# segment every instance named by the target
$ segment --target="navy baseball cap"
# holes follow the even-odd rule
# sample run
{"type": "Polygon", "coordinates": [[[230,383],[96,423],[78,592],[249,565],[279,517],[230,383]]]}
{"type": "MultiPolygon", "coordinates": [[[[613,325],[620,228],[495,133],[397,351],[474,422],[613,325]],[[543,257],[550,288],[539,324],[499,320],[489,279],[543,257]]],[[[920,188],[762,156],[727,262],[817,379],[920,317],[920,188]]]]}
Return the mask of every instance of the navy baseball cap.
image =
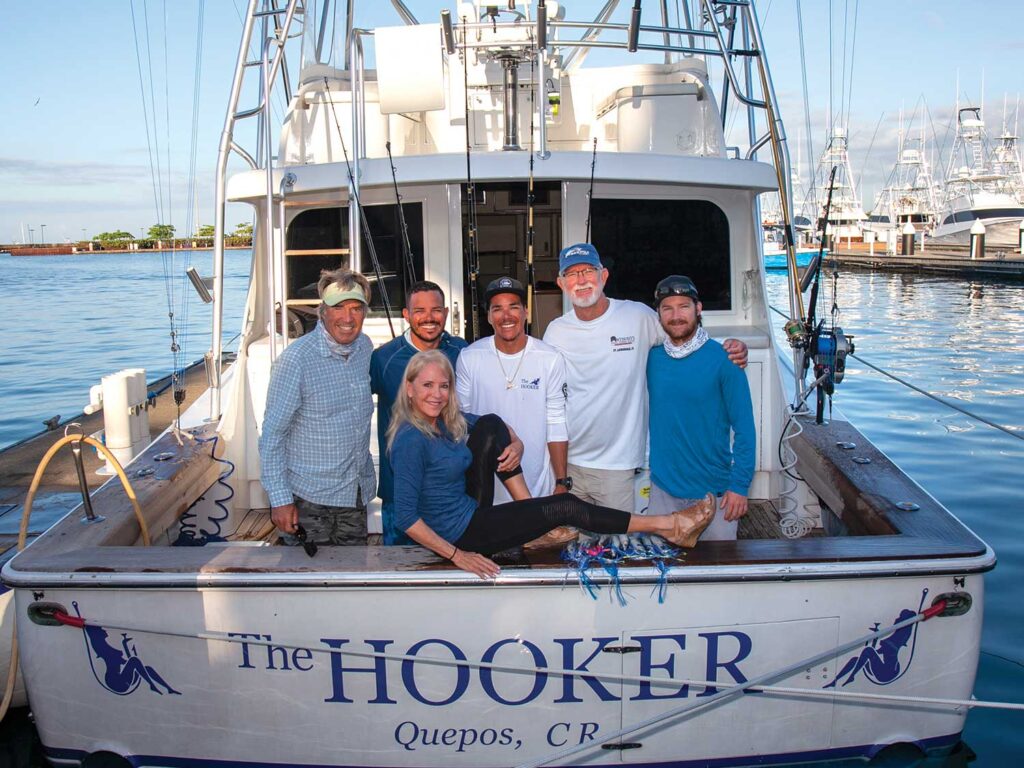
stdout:
{"type": "Polygon", "coordinates": [[[680,275],[671,275],[658,282],[654,295],[655,299],[653,307],[658,308],[663,300],[670,296],[686,296],[692,298],[695,302],[699,301],[699,297],[697,289],[693,282],[689,277],[680,275]]]}
{"type": "Polygon", "coordinates": [[[559,256],[559,273],[564,274],[565,270],[570,267],[577,264],[587,264],[599,268],[603,268],[599,255],[595,247],[589,243],[578,243],[562,249],[559,256]]]}
{"type": "Polygon", "coordinates": [[[485,306],[489,308],[492,298],[497,295],[507,293],[518,296],[524,304],[527,300],[527,292],[522,283],[514,278],[508,277],[501,277],[490,282],[487,287],[485,293],[485,306]]]}

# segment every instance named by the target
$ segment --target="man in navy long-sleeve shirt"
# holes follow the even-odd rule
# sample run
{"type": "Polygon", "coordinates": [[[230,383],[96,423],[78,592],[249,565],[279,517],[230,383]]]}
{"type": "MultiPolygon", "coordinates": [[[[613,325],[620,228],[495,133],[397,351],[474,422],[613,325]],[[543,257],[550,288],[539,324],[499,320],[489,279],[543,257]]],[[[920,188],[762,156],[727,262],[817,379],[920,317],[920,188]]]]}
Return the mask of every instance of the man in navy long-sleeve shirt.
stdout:
{"type": "Polygon", "coordinates": [[[702,307],[695,284],[687,277],[674,275],[661,280],[655,292],[656,308],[667,337],[663,345],[652,349],[646,366],[650,406],[650,459],[652,483],[649,513],[660,514],[684,507],[710,492],[720,497],[720,512],[701,538],[706,540],[735,539],[738,521],[747,511],[747,494],[754,474],[756,438],[751,397],[745,373],[730,362],[721,344],[709,338],[701,323],[702,307]],[[735,435],[730,449],[730,431],[735,435]]]}

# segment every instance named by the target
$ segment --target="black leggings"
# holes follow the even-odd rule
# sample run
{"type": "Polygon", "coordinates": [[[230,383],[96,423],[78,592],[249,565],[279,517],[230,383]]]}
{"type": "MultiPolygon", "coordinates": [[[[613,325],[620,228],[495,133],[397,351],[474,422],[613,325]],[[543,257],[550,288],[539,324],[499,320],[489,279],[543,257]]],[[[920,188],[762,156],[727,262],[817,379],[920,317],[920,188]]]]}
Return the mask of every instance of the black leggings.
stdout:
{"type": "Polygon", "coordinates": [[[507,428],[498,416],[490,414],[480,418],[469,434],[467,445],[473,454],[473,462],[466,473],[466,493],[477,500],[478,507],[465,531],[455,544],[458,548],[487,555],[524,544],[561,525],[567,525],[598,533],[625,533],[628,529],[630,515],[623,511],[591,504],[569,494],[552,495],[493,506],[493,478],[496,473],[502,482],[522,472],[521,467],[507,473],[497,471],[497,458],[511,442],[507,428]]]}

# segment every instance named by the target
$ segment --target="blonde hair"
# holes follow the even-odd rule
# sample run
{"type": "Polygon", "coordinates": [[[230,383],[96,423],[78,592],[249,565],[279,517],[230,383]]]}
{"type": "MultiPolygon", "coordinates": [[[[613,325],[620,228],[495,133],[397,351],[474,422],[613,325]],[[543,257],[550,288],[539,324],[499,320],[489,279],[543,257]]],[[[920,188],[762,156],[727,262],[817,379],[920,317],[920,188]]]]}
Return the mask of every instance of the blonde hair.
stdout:
{"type": "Polygon", "coordinates": [[[465,419],[459,409],[455,387],[455,377],[451,364],[446,356],[438,350],[419,351],[412,357],[407,365],[392,408],[390,424],[386,433],[387,450],[390,455],[396,434],[403,425],[407,423],[429,437],[434,437],[438,434],[434,427],[415,410],[406,391],[406,385],[413,382],[428,365],[435,365],[441,368],[450,385],[448,402],[439,416],[453,440],[460,442],[466,437],[468,430],[465,419]]]}

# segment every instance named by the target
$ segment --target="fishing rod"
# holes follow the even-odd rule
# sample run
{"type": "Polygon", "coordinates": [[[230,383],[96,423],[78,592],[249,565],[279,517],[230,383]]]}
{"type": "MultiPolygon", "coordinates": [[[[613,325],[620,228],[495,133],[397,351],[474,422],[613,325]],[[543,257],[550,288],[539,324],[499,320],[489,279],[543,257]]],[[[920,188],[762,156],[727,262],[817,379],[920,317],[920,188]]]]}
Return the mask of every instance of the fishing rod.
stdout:
{"type": "MultiPolygon", "coordinates": [[[[367,218],[359,196],[357,186],[349,159],[340,124],[335,109],[333,101],[328,98],[341,145],[350,185],[351,195],[359,210],[360,226],[365,237],[368,252],[371,260],[392,338],[396,337],[391,311],[391,305],[380,262],[375,247],[367,218]]],[[[324,77],[325,92],[329,94],[329,82],[324,77]]],[[[360,233],[350,233],[350,240],[354,237],[358,237],[360,233]]]]}
{"type": "MultiPolygon", "coordinates": [[[[534,124],[533,117],[536,111],[536,79],[533,60],[531,57],[531,111],[529,153],[529,166],[527,200],[527,295],[526,318],[526,333],[530,332],[533,321],[533,299],[535,275],[534,270],[534,247],[535,227],[534,223],[535,207],[534,174],[534,124]]],[[[544,13],[544,0],[541,0],[539,12],[544,13]]]]}
{"type": "Polygon", "coordinates": [[[593,195],[595,170],[596,164],[597,136],[593,137],[593,144],[591,170],[590,181],[588,195],[588,211],[586,223],[586,233],[585,242],[590,242],[590,235],[593,195]]]}
{"type": "Polygon", "coordinates": [[[467,210],[467,235],[466,260],[470,291],[472,335],[474,339],[478,338],[480,325],[478,287],[479,265],[479,255],[477,237],[477,224],[476,193],[471,170],[470,102],[468,92],[468,30],[466,17],[462,16],[463,38],[463,55],[465,114],[467,210]]]}
{"type": "Polygon", "coordinates": [[[401,234],[401,241],[403,256],[404,277],[407,291],[416,281],[416,277],[411,244],[401,196],[397,183],[396,169],[391,152],[391,142],[387,141],[385,145],[391,168],[391,172],[401,234]]]}
{"type": "Polygon", "coordinates": [[[833,295],[830,326],[826,329],[824,317],[816,321],[816,312],[822,267],[837,166],[833,166],[830,175],[824,215],[821,222],[821,236],[818,253],[801,282],[801,291],[806,289],[804,282],[813,277],[805,331],[808,339],[807,354],[804,359],[805,370],[813,363],[813,373],[816,383],[816,424],[824,424],[824,408],[827,397],[831,411],[831,399],[836,385],[842,382],[845,373],[846,357],[854,352],[853,336],[846,336],[836,322],[839,310],[837,301],[838,269],[833,272],[833,295]]]}

